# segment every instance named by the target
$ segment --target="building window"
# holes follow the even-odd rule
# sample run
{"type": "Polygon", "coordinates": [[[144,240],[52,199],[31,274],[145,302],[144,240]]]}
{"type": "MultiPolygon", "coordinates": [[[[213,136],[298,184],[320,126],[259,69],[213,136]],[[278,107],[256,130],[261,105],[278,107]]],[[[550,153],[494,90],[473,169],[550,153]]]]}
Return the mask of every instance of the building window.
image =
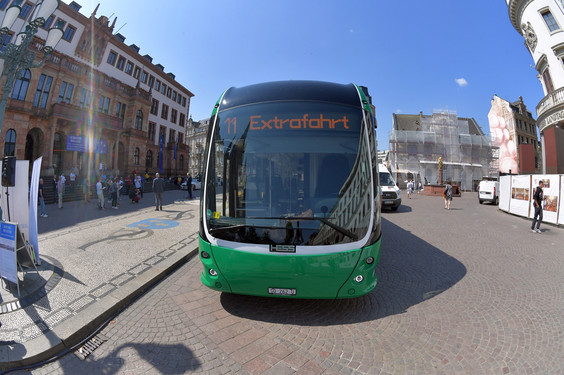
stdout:
{"type": "Polygon", "coordinates": [[[19,19],[20,18],[25,20],[28,17],[33,6],[32,4],[26,2],[25,4],[21,5],[21,10],[19,15],[19,19]]]}
{"type": "Polygon", "coordinates": [[[103,96],[100,96],[98,112],[99,111],[107,114],[109,111],[110,102],[110,98],[102,95],[103,96]]]}
{"type": "Polygon", "coordinates": [[[170,98],[171,98],[171,95],[172,91],[170,87],[167,89],[167,97],[170,98]]]}
{"type": "Polygon", "coordinates": [[[54,19],[54,15],[53,14],[49,16],[42,27],[43,29],[48,30],[50,29],[54,19]]]}
{"type": "Polygon", "coordinates": [[[26,96],[30,81],[31,77],[30,69],[26,69],[21,71],[18,78],[16,79],[12,93],[12,99],[20,100],[24,101],[26,96]]]}
{"type": "Polygon", "coordinates": [[[178,135],[178,142],[179,144],[183,144],[184,142],[184,134],[179,132],[178,135]]]}
{"type": "Polygon", "coordinates": [[[146,168],[152,168],[153,162],[153,155],[151,150],[148,150],[146,154],[146,164],[145,162],[146,168]]]}
{"type": "Polygon", "coordinates": [[[174,143],[175,141],[175,130],[172,130],[172,128],[169,132],[169,143],[174,143]]]}
{"type": "Polygon", "coordinates": [[[68,25],[63,34],[62,39],[69,42],[71,41],[76,31],[76,28],[70,25],[68,25]]]}
{"type": "Polygon", "coordinates": [[[122,103],[118,101],[116,105],[116,117],[123,119],[124,117],[126,108],[126,104],[122,103]]]}
{"type": "Polygon", "coordinates": [[[149,122],[148,129],[148,136],[149,140],[153,141],[155,140],[155,136],[156,124],[152,122],[149,122]]]}
{"type": "Polygon", "coordinates": [[[135,67],[135,68],[134,72],[133,77],[137,79],[139,76],[141,71],[139,67],[135,67]]]}
{"type": "Polygon", "coordinates": [[[177,103],[180,104],[181,104],[182,100],[182,97],[179,93],[178,96],[177,103]]]}
{"type": "Polygon", "coordinates": [[[10,32],[3,35],[2,35],[0,40],[1,42],[0,51],[4,51],[6,47],[6,45],[10,42],[13,35],[14,34],[10,32]]]}
{"type": "Polygon", "coordinates": [[[175,91],[173,91],[172,96],[172,100],[175,101],[177,100],[177,92],[175,91]]]}
{"type": "Polygon", "coordinates": [[[542,75],[543,77],[543,79],[547,93],[548,94],[555,90],[554,89],[550,74],[549,69],[545,69],[542,75]]]}
{"type": "Polygon", "coordinates": [[[152,88],[154,84],[155,78],[151,75],[150,74],[148,81],[149,88],[150,87],[152,88]]]}
{"type": "Polygon", "coordinates": [[[129,61],[128,61],[125,68],[125,73],[129,74],[130,76],[132,73],[133,67],[133,63],[129,61]]]}
{"type": "Polygon", "coordinates": [[[90,106],[91,98],[91,92],[85,88],[82,89],[82,90],[80,102],[80,106],[82,107],[86,107],[90,106]]]}
{"type": "Polygon", "coordinates": [[[146,83],[147,81],[147,76],[148,76],[147,72],[143,71],[142,75],[141,76],[141,81],[142,83],[146,83]]]}
{"type": "Polygon", "coordinates": [[[71,103],[71,102],[74,86],[73,84],[62,81],[58,99],[58,103],[71,103]]]}
{"type": "Polygon", "coordinates": [[[182,100],[182,106],[185,107],[186,107],[186,97],[183,97],[182,100]]]}
{"type": "Polygon", "coordinates": [[[136,113],[135,124],[135,129],[140,130],[142,130],[143,122],[143,112],[140,110],[139,109],[136,113]]]}
{"type": "Polygon", "coordinates": [[[152,104],[151,108],[150,113],[154,115],[158,115],[158,113],[159,101],[155,99],[152,99],[152,104]]]}
{"type": "Polygon", "coordinates": [[[4,151],[4,156],[15,156],[16,135],[16,133],[14,129],[9,129],[6,134],[5,144],[4,151]]]}
{"type": "Polygon", "coordinates": [[[140,151],[139,148],[135,148],[134,155],[134,163],[135,165],[139,165],[139,155],[140,151]]]}
{"type": "Polygon", "coordinates": [[[183,127],[185,126],[185,115],[186,114],[182,113],[181,112],[180,117],[179,125],[183,127]]]}
{"type": "Polygon", "coordinates": [[[0,0],[0,10],[4,10],[7,7],[11,0],[0,0]]]}
{"type": "Polygon", "coordinates": [[[167,105],[163,103],[162,106],[161,114],[161,118],[166,119],[164,120],[168,119],[168,109],[169,109],[168,105],[167,105]]]}
{"type": "Polygon", "coordinates": [[[110,52],[107,59],[107,63],[113,66],[115,64],[117,57],[117,53],[113,51],[110,51],[110,52]]]}
{"type": "Polygon", "coordinates": [[[161,82],[158,80],[156,80],[155,85],[155,90],[158,91],[160,90],[161,86],[161,82]]]}
{"type": "Polygon", "coordinates": [[[124,69],[125,63],[125,58],[123,57],[119,57],[118,62],[116,67],[118,68],[116,69],[122,70],[124,69]]]}
{"type": "Polygon", "coordinates": [[[179,167],[181,170],[184,169],[184,159],[183,155],[180,155],[179,160],[179,167]]]}
{"type": "Polygon", "coordinates": [[[41,74],[38,84],[33,103],[33,107],[46,108],[47,102],[51,87],[52,83],[53,77],[41,74]]]}
{"type": "Polygon", "coordinates": [[[553,32],[559,30],[560,28],[558,24],[554,18],[550,10],[545,10],[540,12],[547,26],[551,32],[553,32]]]}
{"type": "Polygon", "coordinates": [[[170,121],[174,124],[176,124],[178,115],[178,111],[177,110],[173,108],[171,111],[171,117],[170,121]]]}
{"type": "Polygon", "coordinates": [[[161,88],[161,92],[164,96],[166,93],[167,85],[163,83],[161,88]]]}

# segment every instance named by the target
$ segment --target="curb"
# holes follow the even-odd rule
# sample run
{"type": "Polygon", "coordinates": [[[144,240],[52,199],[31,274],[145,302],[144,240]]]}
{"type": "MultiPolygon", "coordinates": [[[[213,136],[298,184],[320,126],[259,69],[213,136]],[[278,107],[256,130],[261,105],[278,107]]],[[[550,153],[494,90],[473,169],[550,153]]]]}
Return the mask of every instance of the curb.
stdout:
{"type": "Polygon", "coordinates": [[[185,253],[181,251],[153,266],[142,274],[118,288],[86,308],[78,314],[65,320],[51,330],[45,331],[44,334],[25,343],[13,345],[6,343],[0,347],[0,370],[6,370],[33,365],[50,359],[66,350],[69,350],[93,333],[103,324],[114,315],[127,306],[135,299],[183,264],[187,262],[198,253],[198,247],[185,253]]]}

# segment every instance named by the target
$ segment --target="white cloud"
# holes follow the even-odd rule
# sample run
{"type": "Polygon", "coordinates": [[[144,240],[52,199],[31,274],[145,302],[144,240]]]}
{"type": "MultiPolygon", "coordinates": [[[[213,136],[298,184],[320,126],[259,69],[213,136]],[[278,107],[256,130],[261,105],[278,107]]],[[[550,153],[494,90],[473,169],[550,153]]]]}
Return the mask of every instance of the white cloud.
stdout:
{"type": "Polygon", "coordinates": [[[465,78],[456,78],[455,81],[458,86],[463,87],[467,85],[468,83],[465,78]]]}

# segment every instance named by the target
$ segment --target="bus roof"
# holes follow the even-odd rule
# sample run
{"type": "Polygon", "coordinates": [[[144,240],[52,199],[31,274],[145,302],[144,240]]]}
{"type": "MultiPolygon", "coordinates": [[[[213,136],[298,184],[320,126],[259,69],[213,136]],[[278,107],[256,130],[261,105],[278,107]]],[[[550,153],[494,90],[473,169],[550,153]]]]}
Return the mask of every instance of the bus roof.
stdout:
{"type": "Polygon", "coordinates": [[[261,102],[284,101],[308,101],[331,102],[360,107],[362,106],[357,89],[354,84],[341,84],[319,81],[294,80],[261,83],[242,87],[233,87],[227,90],[220,105],[220,110],[261,102]]]}

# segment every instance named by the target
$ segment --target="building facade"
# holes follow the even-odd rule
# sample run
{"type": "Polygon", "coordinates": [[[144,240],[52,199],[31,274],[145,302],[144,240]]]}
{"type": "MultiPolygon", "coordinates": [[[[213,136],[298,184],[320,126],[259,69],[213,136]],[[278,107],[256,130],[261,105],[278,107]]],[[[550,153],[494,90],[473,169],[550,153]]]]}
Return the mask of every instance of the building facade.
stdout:
{"type": "Polygon", "coordinates": [[[564,16],[564,0],[506,0],[510,19],[513,26],[524,38],[525,44],[533,59],[545,96],[536,107],[538,126],[541,136],[543,173],[564,173],[564,16]]]}
{"type": "Polygon", "coordinates": [[[498,166],[496,172],[518,174],[542,173],[541,147],[538,139],[536,123],[530,111],[528,111],[521,96],[518,101],[512,103],[494,95],[488,115],[492,142],[499,150],[498,156],[496,161],[498,166]]]}
{"type": "MultiPolygon", "coordinates": [[[[64,36],[43,66],[21,72],[8,99],[0,141],[4,146],[4,154],[32,161],[43,156],[41,175],[67,174],[76,167],[81,177],[93,178],[102,171],[115,175],[154,173],[160,170],[164,176],[185,175],[189,164],[189,147],[185,144],[186,127],[192,93],[175,80],[174,74],[165,72],[163,65],[153,63],[151,55],[141,55],[139,47],[134,44],[127,45],[122,34],[113,34],[116,18],[112,22],[105,16],[96,17],[96,9],[88,18],[80,13],[80,5],[74,1],[68,5],[60,1],[60,6],[49,19],[32,44],[34,50],[42,47],[48,28],[58,21],[64,21],[64,36]]],[[[14,30],[30,21],[24,17],[18,20],[14,30]]],[[[5,11],[10,2],[0,0],[0,11],[5,11]]],[[[2,42],[4,46],[14,36],[8,34],[2,42]]],[[[35,5],[39,0],[27,0],[35,5]]],[[[5,82],[4,76],[0,84],[5,82]]]]}
{"type": "Polygon", "coordinates": [[[439,184],[439,156],[443,162],[443,182],[449,181],[463,190],[473,191],[482,178],[489,175],[489,168],[492,158],[492,145],[475,120],[471,118],[459,118],[454,111],[439,110],[430,115],[413,115],[393,114],[393,129],[390,136],[390,151],[389,158],[391,171],[400,186],[405,187],[407,180],[414,180],[416,185],[420,182],[424,184],[439,184]]]}
{"type": "Polygon", "coordinates": [[[189,164],[188,169],[194,178],[200,177],[203,173],[203,168],[204,162],[203,158],[205,150],[207,134],[210,124],[210,118],[198,121],[193,121],[191,116],[188,121],[187,130],[187,142],[190,152],[189,164]]]}

